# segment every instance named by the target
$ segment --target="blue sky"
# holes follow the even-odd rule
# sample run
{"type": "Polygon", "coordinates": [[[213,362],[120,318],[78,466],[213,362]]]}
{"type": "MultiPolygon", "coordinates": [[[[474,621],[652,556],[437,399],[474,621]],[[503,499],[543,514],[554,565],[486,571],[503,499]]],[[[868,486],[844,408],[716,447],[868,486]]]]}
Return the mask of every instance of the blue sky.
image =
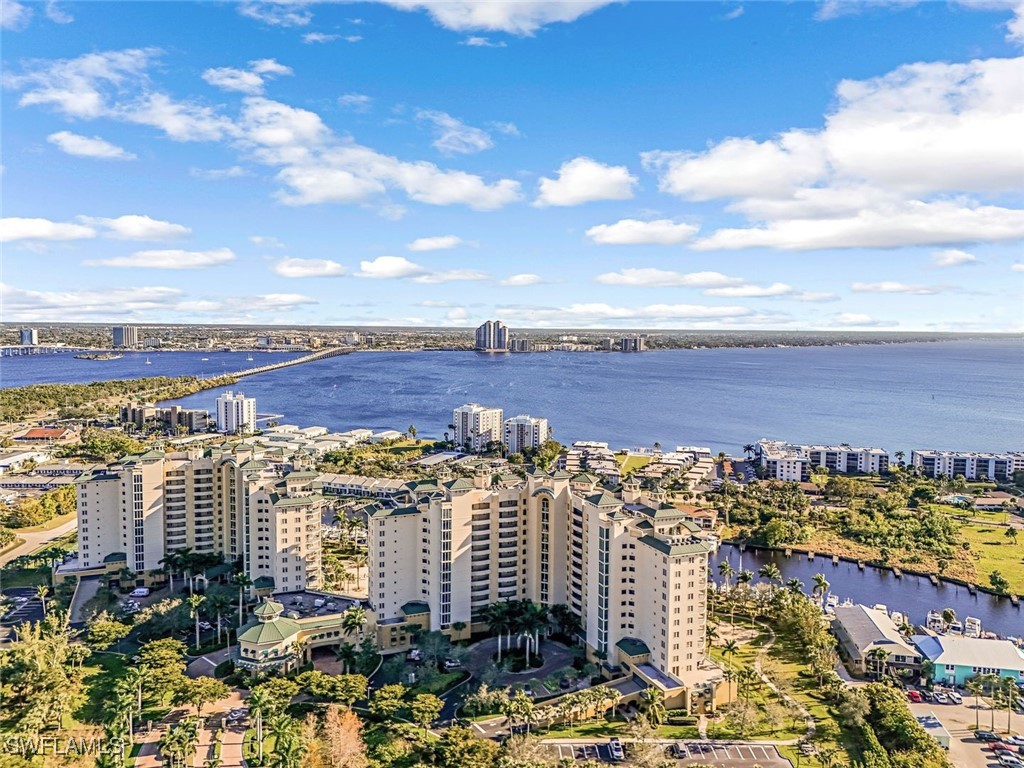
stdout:
{"type": "Polygon", "coordinates": [[[920,3],[504,2],[391,0],[380,3],[28,3],[3,0],[2,300],[4,321],[173,322],[468,326],[497,316],[513,327],[597,327],[1024,331],[1024,183],[1024,23],[1011,2],[920,3]]]}

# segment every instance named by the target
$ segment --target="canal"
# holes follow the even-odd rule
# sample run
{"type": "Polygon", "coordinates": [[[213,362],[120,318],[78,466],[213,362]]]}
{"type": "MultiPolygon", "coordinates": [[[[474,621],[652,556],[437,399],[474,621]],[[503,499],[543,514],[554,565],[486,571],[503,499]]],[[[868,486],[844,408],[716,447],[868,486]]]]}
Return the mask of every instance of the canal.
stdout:
{"type": "Polygon", "coordinates": [[[804,553],[794,553],[788,558],[783,552],[747,549],[741,553],[735,545],[723,545],[712,558],[713,578],[718,579],[718,563],[727,559],[738,573],[741,569],[753,571],[756,582],[758,570],[769,562],[775,562],[782,574],[784,581],[795,577],[804,582],[806,591],[811,590],[813,575],[823,573],[830,584],[830,593],[838,596],[841,602],[849,597],[853,602],[871,606],[878,603],[885,604],[890,612],[896,610],[904,613],[912,624],[923,625],[929,610],[954,609],[961,620],[968,615],[981,619],[983,630],[1006,636],[1024,637],[1024,612],[1009,601],[983,592],[971,595],[967,588],[942,581],[935,587],[928,578],[905,574],[899,579],[889,570],[867,566],[861,571],[856,563],[841,561],[834,566],[830,557],[819,556],[810,561],[804,553]]]}

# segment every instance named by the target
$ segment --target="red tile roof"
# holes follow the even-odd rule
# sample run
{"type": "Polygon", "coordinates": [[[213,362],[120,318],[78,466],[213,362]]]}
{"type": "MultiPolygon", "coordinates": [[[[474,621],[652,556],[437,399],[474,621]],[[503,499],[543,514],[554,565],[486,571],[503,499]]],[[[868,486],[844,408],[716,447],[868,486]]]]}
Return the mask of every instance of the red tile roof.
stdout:
{"type": "Polygon", "coordinates": [[[67,428],[33,428],[28,430],[25,434],[19,436],[15,439],[24,440],[58,440],[66,438],[74,432],[67,428]]]}

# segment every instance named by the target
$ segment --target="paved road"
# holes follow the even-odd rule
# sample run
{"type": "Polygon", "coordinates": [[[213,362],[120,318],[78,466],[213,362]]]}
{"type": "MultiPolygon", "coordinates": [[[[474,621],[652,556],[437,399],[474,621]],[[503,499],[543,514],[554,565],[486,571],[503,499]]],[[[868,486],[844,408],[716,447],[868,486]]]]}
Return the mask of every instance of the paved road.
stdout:
{"type": "MultiPolygon", "coordinates": [[[[996,733],[1005,733],[1007,725],[1007,713],[1004,708],[993,711],[985,698],[981,699],[980,705],[976,710],[974,697],[965,694],[963,705],[943,705],[935,703],[909,703],[910,710],[916,716],[934,714],[951,734],[950,756],[957,768],[981,768],[995,765],[992,752],[986,749],[984,744],[974,739],[973,734],[977,721],[983,730],[989,730],[994,723],[996,733]]],[[[1012,713],[1010,717],[1010,727],[1014,734],[1024,734],[1024,714],[1012,713]]]]}
{"type": "Polygon", "coordinates": [[[78,519],[73,519],[51,530],[15,534],[20,538],[25,542],[0,556],[0,567],[21,555],[28,554],[48,543],[76,529],[78,519]]]}
{"type": "MultiPolygon", "coordinates": [[[[713,765],[719,768],[792,768],[792,762],[780,756],[775,744],[756,742],[684,741],[657,740],[653,741],[666,750],[673,745],[681,746],[680,754],[670,764],[682,766],[708,766],[713,765]]],[[[560,759],[570,758],[576,761],[591,760],[611,762],[607,739],[547,739],[540,742],[560,759]]]]}

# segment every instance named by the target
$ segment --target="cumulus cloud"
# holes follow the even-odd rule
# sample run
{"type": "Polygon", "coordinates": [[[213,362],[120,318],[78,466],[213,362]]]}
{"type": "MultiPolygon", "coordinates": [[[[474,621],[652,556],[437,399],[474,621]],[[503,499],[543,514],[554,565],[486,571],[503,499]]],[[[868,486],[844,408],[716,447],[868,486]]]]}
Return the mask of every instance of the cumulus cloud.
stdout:
{"type": "Polygon", "coordinates": [[[1015,263],[1011,266],[1011,270],[1015,272],[1024,272],[1024,263],[1015,263]]]}
{"type": "Polygon", "coordinates": [[[958,249],[947,249],[938,251],[932,253],[932,261],[934,266],[941,268],[951,267],[979,263],[979,261],[975,255],[958,249]]]}
{"type": "Polygon", "coordinates": [[[87,225],[101,229],[104,236],[119,240],[162,241],[179,239],[190,235],[191,231],[188,227],[166,221],[154,219],[146,215],[125,215],[115,218],[110,218],[79,216],[78,220],[87,225]]]}
{"type": "Polygon", "coordinates": [[[438,284],[450,282],[469,281],[484,281],[492,279],[490,274],[479,270],[469,269],[454,269],[445,271],[431,272],[413,277],[411,281],[421,284],[438,284]]]}
{"type": "Polygon", "coordinates": [[[683,320],[740,318],[751,314],[750,309],[739,306],[714,306],[683,304],[654,304],[637,307],[616,306],[603,303],[577,303],[562,307],[499,307],[494,313],[503,320],[520,325],[534,325],[552,327],[577,327],[608,324],[627,324],[638,321],[655,322],[683,320]]]}
{"type": "Polygon", "coordinates": [[[767,286],[748,284],[705,289],[702,293],[708,296],[731,298],[757,298],[780,297],[788,296],[797,293],[793,287],[785,283],[777,282],[767,286]]]}
{"type": "Polygon", "coordinates": [[[317,44],[333,42],[341,38],[341,36],[337,34],[330,34],[318,32],[312,32],[303,35],[303,42],[307,44],[317,44]]]}
{"type": "Polygon", "coordinates": [[[368,112],[372,106],[372,98],[366,94],[352,93],[348,93],[339,97],[338,101],[340,105],[356,112],[368,112]]]}
{"type": "Polygon", "coordinates": [[[140,251],[128,256],[94,260],[88,260],[82,263],[88,266],[117,267],[122,268],[142,268],[171,270],[204,268],[225,264],[236,259],[235,255],[228,247],[209,251],[188,251],[177,249],[140,251]]]}
{"type": "Polygon", "coordinates": [[[444,236],[425,237],[416,239],[408,244],[407,248],[412,251],[430,251],[450,249],[467,243],[459,237],[454,235],[446,235],[444,236]]]}
{"type": "Polygon", "coordinates": [[[862,293],[894,293],[914,295],[935,295],[946,289],[942,286],[914,285],[893,281],[881,281],[872,283],[856,282],[851,287],[852,291],[862,293]]]}
{"type": "Polygon", "coordinates": [[[69,131],[59,131],[48,136],[47,141],[53,144],[67,154],[79,157],[113,160],[133,160],[138,159],[135,155],[118,146],[108,142],[97,136],[89,137],[76,134],[69,131]]]}
{"type": "Polygon", "coordinates": [[[10,31],[19,31],[25,28],[28,24],[32,15],[32,10],[27,4],[21,3],[14,0],[0,0],[0,28],[10,31]]]}
{"type": "Polygon", "coordinates": [[[377,279],[391,279],[413,277],[425,274],[429,271],[421,266],[402,257],[394,256],[381,256],[371,260],[364,260],[360,262],[360,271],[354,274],[358,277],[377,279]]]}
{"type": "Polygon", "coordinates": [[[312,20],[312,13],[307,7],[289,0],[244,0],[237,5],[238,12],[242,15],[270,26],[289,27],[307,26],[312,20]]]}
{"type": "Polygon", "coordinates": [[[896,322],[877,320],[867,314],[846,312],[835,315],[831,323],[833,326],[846,328],[853,327],[875,328],[880,327],[888,327],[895,326],[896,322]]]}
{"type": "Polygon", "coordinates": [[[601,274],[594,278],[596,282],[607,285],[646,287],[676,286],[685,287],[717,287],[744,284],[743,278],[728,276],[718,272],[708,271],[684,273],[653,268],[627,268],[619,271],[601,274]]]}
{"type": "Polygon", "coordinates": [[[539,275],[531,273],[519,273],[500,280],[502,286],[519,287],[524,287],[544,283],[543,278],[539,275]]]}
{"type": "Polygon", "coordinates": [[[1024,131],[1024,82],[1019,75],[1024,59],[980,59],[965,63],[921,63],[905,65],[881,77],[858,81],[844,80],[836,88],[836,104],[819,130],[790,130],[764,141],[741,137],[726,138],[702,152],[654,151],[642,154],[645,168],[658,174],[660,190],[690,200],[728,199],[728,209],[748,217],[749,227],[720,230],[693,244],[703,250],[766,247],[792,250],[858,247],[890,248],[912,245],[954,245],[975,242],[1006,242],[1024,237],[1022,211],[984,202],[1017,188],[1024,171],[1024,154],[1019,151],[1019,137],[1024,131]]]}
{"type": "Polygon", "coordinates": [[[183,291],[171,287],[155,286],[120,287],[63,291],[41,291],[22,289],[0,283],[0,297],[5,309],[5,317],[12,321],[52,320],[54,316],[73,321],[92,320],[133,315],[148,310],[167,310],[180,300],[183,291]]]}
{"type": "Polygon", "coordinates": [[[97,236],[96,230],[91,227],[68,222],[56,222],[43,218],[8,217],[0,220],[0,242],[12,242],[24,240],[49,241],[67,241],[93,238],[97,236]]]}
{"type": "Polygon", "coordinates": [[[493,41],[487,37],[481,36],[470,36],[460,42],[460,44],[472,47],[479,47],[502,48],[507,47],[507,43],[503,41],[493,41]]]}
{"type": "Polygon", "coordinates": [[[227,179],[244,177],[250,175],[249,171],[238,165],[228,167],[219,169],[211,169],[191,168],[189,172],[191,176],[207,180],[217,181],[227,179]]]}
{"type": "Polygon", "coordinates": [[[48,19],[58,24],[68,24],[74,22],[74,17],[69,13],[59,6],[55,0],[48,0],[45,5],[45,13],[48,19]]]}
{"type": "Polygon", "coordinates": [[[426,110],[421,110],[416,113],[416,120],[430,123],[434,127],[435,139],[431,144],[444,155],[462,154],[473,154],[493,147],[493,141],[490,135],[482,129],[470,126],[458,119],[442,111],[426,110]]]}
{"type": "Polygon", "coordinates": [[[666,219],[647,221],[632,219],[623,219],[613,224],[597,225],[586,230],[586,234],[593,242],[604,245],[654,244],[663,245],[679,244],[687,241],[699,230],[699,226],[683,223],[679,223],[666,219]]]}
{"type": "Polygon", "coordinates": [[[271,236],[252,235],[247,239],[254,245],[260,248],[284,248],[285,246],[278,238],[271,236]]]}
{"type": "Polygon", "coordinates": [[[293,70],[289,67],[282,65],[272,58],[249,61],[249,69],[245,70],[229,67],[211,68],[203,72],[202,77],[206,82],[223,90],[240,92],[251,95],[262,94],[265,84],[266,78],[281,75],[293,75],[293,70]]]}
{"type": "Polygon", "coordinates": [[[429,0],[377,0],[394,8],[407,11],[426,11],[438,25],[453,31],[464,32],[480,30],[485,31],[500,31],[523,36],[531,35],[542,27],[552,23],[573,21],[612,2],[612,0],[450,0],[440,3],[429,0]]]}
{"type": "Polygon", "coordinates": [[[335,277],[345,275],[346,271],[343,265],[332,260],[318,259],[284,258],[273,266],[273,271],[280,276],[288,278],[325,277],[335,277]]]}
{"type": "Polygon", "coordinates": [[[633,198],[633,189],[637,182],[637,178],[631,175],[625,166],[607,166],[587,157],[578,157],[563,164],[557,171],[558,179],[542,177],[539,181],[538,196],[532,205],[539,206],[571,206],[598,200],[620,200],[633,198]]]}

